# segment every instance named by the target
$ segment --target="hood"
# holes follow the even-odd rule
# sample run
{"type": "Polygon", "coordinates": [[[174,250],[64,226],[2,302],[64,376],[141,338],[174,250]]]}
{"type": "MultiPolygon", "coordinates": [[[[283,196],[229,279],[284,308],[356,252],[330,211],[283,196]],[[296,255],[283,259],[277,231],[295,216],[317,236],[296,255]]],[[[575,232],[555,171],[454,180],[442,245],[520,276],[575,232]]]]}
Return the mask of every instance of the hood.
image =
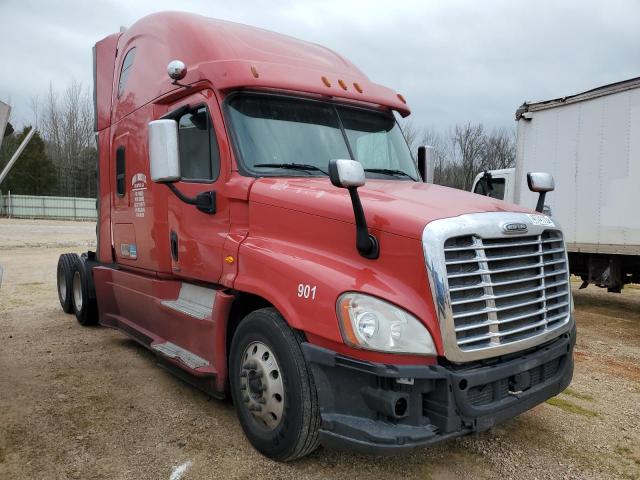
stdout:
{"type": "MultiPolygon", "coordinates": [[[[366,216],[369,228],[379,230],[421,240],[424,227],[433,220],[457,216],[470,213],[493,212],[532,212],[519,206],[484,196],[456,189],[431,184],[394,180],[368,180],[366,185],[358,189],[366,216]]],[[[333,186],[327,177],[299,178],[273,178],[256,179],[251,189],[250,201],[307,213],[354,224],[354,216],[349,194],[347,190],[333,186]]]]}

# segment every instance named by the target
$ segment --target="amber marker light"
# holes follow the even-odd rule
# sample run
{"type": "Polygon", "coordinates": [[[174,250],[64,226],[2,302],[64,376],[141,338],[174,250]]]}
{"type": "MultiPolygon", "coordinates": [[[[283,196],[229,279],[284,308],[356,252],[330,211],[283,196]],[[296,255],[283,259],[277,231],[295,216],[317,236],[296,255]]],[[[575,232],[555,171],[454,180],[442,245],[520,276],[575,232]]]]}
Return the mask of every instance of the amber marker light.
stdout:
{"type": "Polygon", "coordinates": [[[230,255],[225,257],[225,262],[229,264],[233,264],[235,262],[235,258],[232,256],[230,255]]]}
{"type": "Polygon", "coordinates": [[[347,89],[347,85],[344,80],[340,79],[338,81],[339,86],[344,90],[346,91],[347,89]]]}
{"type": "Polygon", "coordinates": [[[359,93],[363,93],[363,90],[359,83],[355,82],[354,81],[353,85],[357,92],[359,93]]]}
{"type": "Polygon", "coordinates": [[[342,297],[339,301],[338,307],[340,311],[340,323],[341,329],[348,344],[352,346],[359,346],[359,342],[354,331],[353,332],[353,327],[349,319],[350,317],[350,305],[351,299],[347,297],[342,297]]]}
{"type": "Polygon", "coordinates": [[[321,79],[325,86],[330,87],[331,87],[331,83],[327,77],[323,76],[322,75],[321,79]]]}
{"type": "Polygon", "coordinates": [[[253,65],[251,65],[251,72],[254,77],[255,78],[259,78],[259,74],[256,67],[253,65]]]}

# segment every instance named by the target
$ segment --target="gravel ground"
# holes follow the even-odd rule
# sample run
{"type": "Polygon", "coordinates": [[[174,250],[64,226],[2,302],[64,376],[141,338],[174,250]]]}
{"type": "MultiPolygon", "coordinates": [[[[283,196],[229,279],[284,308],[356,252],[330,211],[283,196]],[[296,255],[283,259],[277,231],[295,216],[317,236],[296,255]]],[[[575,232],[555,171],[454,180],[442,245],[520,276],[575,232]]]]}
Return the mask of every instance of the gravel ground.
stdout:
{"type": "Polygon", "coordinates": [[[339,479],[392,478],[449,479],[471,478],[570,479],[640,478],[640,289],[627,287],[621,295],[609,294],[594,287],[579,291],[574,283],[578,336],[575,377],[569,390],[548,402],[481,435],[462,438],[402,456],[378,458],[321,450],[294,464],[277,464],[257,454],[245,439],[230,403],[211,399],[156,366],[153,355],[116,331],[100,327],[82,328],[59,308],[55,286],[55,272],[58,255],[67,251],[83,251],[92,243],[95,224],[0,219],[0,264],[5,268],[0,293],[0,479],[198,479],[202,478],[339,479]]]}

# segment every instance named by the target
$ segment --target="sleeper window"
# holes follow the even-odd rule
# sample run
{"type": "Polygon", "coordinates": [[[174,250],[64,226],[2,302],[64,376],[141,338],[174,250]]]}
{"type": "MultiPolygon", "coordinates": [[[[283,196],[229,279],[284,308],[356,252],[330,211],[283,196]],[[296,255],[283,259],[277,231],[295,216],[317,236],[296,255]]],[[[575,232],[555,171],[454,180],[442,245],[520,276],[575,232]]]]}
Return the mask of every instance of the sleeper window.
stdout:
{"type": "Polygon", "coordinates": [[[125,56],[122,66],[119,79],[118,88],[118,97],[121,97],[124,91],[126,83],[131,72],[135,55],[135,47],[129,50],[125,56]]]}
{"type": "Polygon", "coordinates": [[[205,107],[200,107],[180,117],[178,125],[181,178],[184,180],[199,181],[213,181],[218,178],[219,170],[219,152],[214,129],[208,111],[205,107]]]}

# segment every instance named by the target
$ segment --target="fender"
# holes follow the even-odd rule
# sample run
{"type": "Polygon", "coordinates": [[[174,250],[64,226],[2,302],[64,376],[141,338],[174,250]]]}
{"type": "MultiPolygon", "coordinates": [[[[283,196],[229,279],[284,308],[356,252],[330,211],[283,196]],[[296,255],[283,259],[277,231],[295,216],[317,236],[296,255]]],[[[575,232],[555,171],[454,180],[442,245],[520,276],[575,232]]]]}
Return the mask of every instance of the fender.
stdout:
{"type": "Polygon", "coordinates": [[[355,224],[257,202],[250,202],[250,233],[240,246],[239,253],[238,272],[233,288],[263,297],[276,307],[292,327],[304,331],[308,337],[336,344],[343,344],[336,313],[336,302],[339,295],[347,291],[357,291],[380,297],[408,311],[421,320],[433,337],[438,353],[442,352],[439,327],[429,290],[421,241],[382,231],[374,231],[380,242],[381,252],[378,260],[367,260],[358,255],[353,242],[355,224]]]}

